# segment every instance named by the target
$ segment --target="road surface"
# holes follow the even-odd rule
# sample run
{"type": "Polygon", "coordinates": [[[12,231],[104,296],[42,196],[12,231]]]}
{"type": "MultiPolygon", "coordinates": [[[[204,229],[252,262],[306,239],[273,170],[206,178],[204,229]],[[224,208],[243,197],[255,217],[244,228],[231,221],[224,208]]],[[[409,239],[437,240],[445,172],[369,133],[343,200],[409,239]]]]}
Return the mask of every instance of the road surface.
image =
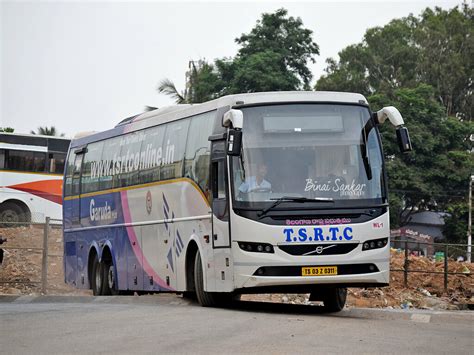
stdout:
{"type": "Polygon", "coordinates": [[[239,302],[231,309],[203,308],[192,302],[175,295],[128,297],[14,296],[0,296],[0,354],[32,354],[106,353],[123,354],[152,353],[157,354],[180,353],[196,353],[211,354],[234,353],[289,354],[301,353],[324,354],[330,353],[397,354],[473,354],[473,312],[465,311],[448,312],[404,310],[348,309],[336,314],[325,314],[316,306],[271,304],[267,303],[239,302]]]}

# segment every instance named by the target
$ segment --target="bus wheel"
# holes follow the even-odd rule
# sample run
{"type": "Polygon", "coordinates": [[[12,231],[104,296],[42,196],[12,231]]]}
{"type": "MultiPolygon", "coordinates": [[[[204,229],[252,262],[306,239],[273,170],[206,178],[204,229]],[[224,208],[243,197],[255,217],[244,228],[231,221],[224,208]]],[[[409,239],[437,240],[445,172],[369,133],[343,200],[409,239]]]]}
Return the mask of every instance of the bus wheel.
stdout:
{"type": "Polygon", "coordinates": [[[104,273],[103,268],[103,264],[99,262],[98,256],[96,255],[95,254],[92,268],[91,279],[91,286],[93,293],[94,296],[103,295],[103,275],[104,273]]]}
{"type": "Polygon", "coordinates": [[[0,222],[3,226],[12,227],[16,227],[18,222],[23,222],[24,216],[24,212],[16,203],[7,202],[0,205],[0,222]]]}
{"type": "Polygon", "coordinates": [[[323,297],[324,309],[328,312],[337,312],[341,311],[344,307],[346,302],[347,294],[347,288],[341,287],[337,287],[335,288],[331,288],[326,290],[323,297]]]}
{"type": "Polygon", "coordinates": [[[102,294],[105,295],[119,295],[120,293],[118,290],[116,282],[116,278],[115,269],[112,261],[104,261],[103,274],[103,279],[102,294]]]}
{"type": "Polygon", "coordinates": [[[201,257],[198,251],[195,258],[195,263],[194,268],[195,272],[194,277],[196,293],[197,298],[200,305],[206,307],[217,306],[217,298],[215,294],[204,291],[204,286],[203,273],[202,262],[201,257]]]}

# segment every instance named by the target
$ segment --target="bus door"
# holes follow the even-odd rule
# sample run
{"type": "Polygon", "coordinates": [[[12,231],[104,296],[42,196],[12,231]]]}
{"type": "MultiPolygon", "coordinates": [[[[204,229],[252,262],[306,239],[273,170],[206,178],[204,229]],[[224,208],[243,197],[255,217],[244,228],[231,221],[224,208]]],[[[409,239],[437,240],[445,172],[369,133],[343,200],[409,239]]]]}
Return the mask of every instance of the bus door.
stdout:
{"type": "MultiPolygon", "coordinates": [[[[72,254],[72,257],[66,257],[66,262],[70,263],[73,270],[77,270],[75,276],[76,280],[75,284],[80,288],[85,283],[87,272],[86,264],[87,266],[88,249],[85,244],[83,239],[78,238],[78,234],[76,232],[72,233],[68,233],[68,237],[65,241],[67,245],[75,245],[75,254],[71,249],[68,254],[72,254]]],[[[81,185],[81,178],[82,164],[85,151],[85,147],[84,149],[75,150],[75,152],[72,179],[71,194],[73,197],[71,201],[71,228],[77,228],[80,226],[81,203],[80,199],[81,185]]]]}
{"type": "Polygon", "coordinates": [[[227,156],[225,148],[225,140],[212,141],[211,152],[211,176],[212,204],[212,240],[214,263],[214,270],[215,290],[207,290],[216,292],[232,291],[233,283],[233,277],[230,247],[231,248],[229,220],[229,214],[227,161],[227,156]]]}
{"type": "Polygon", "coordinates": [[[72,200],[71,209],[72,207],[71,222],[73,227],[79,226],[80,222],[81,213],[80,209],[81,205],[80,203],[81,177],[82,163],[85,151],[85,148],[78,150],[76,150],[75,154],[73,174],[72,179],[72,196],[75,196],[72,200]]]}

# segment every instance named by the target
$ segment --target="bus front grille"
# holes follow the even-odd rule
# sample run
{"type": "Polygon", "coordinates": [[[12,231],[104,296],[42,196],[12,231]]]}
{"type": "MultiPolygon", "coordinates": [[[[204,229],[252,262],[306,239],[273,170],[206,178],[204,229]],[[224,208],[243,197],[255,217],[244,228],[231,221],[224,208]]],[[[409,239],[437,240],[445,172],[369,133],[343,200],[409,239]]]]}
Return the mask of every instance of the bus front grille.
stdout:
{"type": "Polygon", "coordinates": [[[325,244],[307,244],[285,245],[278,245],[279,249],[291,255],[298,256],[308,256],[329,255],[333,255],[346,254],[350,252],[356,248],[360,243],[337,243],[329,244],[325,244]]]}

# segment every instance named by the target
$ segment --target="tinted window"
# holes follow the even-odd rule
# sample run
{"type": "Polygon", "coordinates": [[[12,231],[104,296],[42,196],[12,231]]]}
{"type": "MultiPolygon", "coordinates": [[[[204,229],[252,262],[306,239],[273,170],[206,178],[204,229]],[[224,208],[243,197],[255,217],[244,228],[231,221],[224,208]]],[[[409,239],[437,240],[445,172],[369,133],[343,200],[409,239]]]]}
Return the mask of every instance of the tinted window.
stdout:
{"type": "Polygon", "coordinates": [[[49,172],[55,174],[62,174],[64,171],[66,155],[65,153],[50,153],[48,154],[49,162],[49,172]]]}
{"type": "Polygon", "coordinates": [[[99,186],[100,190],[103,190],[112,188],[114,179],[118,179],[118,176],[121,168],[119,158],[121,149],[120,144],[122,137],[117,137],[104,141],[104,145],[101,158],[101,163],[103,167],[102,172],[99,177],[99,186]]]}
{"type": "Polygon", "coordinates": [[[41,152],[21,151],[10,150],[6,152],[6,168],[12,170],[22,171],[29,172],[45,172],[46,157],[46,153],[41,152]]]}
{"type": "Polygon", "coordinates": [[[162,144],[164,137],[166,125],[150,128],[145,131],[146,136],[141,148],[144,153],[144,160],[142,160],[140,166],[139,179],[140,183],[146,183],[160,180],[160,170],[163,157],[163,151],[162,144]]]}
{"type": "Polygon", "coordinates": [[[74,165],[72,181],[72,195],[76,195],[80,194],[80,182],[82,163],[84,155],[80,154],[81,155],[75,155],[74,161],[74,165]]]}
{"type": "Polygon", "coordinates": [[[191,121],[187,142],[185,158],[185,176],[195,181],[200,186],[203,191],[207,193],[208,189],[210,153],[210,142],[208,139],[212,132],[215,115],[215,110],[204,114],[193,117],[191,121]]]}
{"type": "Polygon", "coordinates": [[[113,185],[120,187],[129,186],[138,184],[139,168],[141,159],[145,159],[145,153],[141,151],[142,142],[146,139],[146,134],[143,130],[139,132],[134,132],[121,137],[120,140],[121,151],[120,162],[120,174],[116,184],[113,185]]]}
{"type": "Polygon", "coordinates": [[[65,196],[70,196],[72,193],[72,179],[74,168],[74,166],[75,154],[71,151],[67,162],[65,178],[64,186],[65,192],[65,196]]]}
{"type": "Polygon", "coordinates": [[[0,149],[0,169],[3,169],[5,166],[5,151],[2,149],[0,149]]]}
{"type": "Polygon", "coordinates": [[[99,189],[99,178],[103,173],[104,167],[100,159],[101,157],[103,145],[103,141],[99,142],[93,143],[87,146],[87,151],[84,157],[83,168],[81,182],[82,187],[81,192],[84,193],[96,191],[99,189]]]}
{"type": "Polygon", "coordinates": [[[166,130],[165,137],[162,148],[163,154],[161,173],[161,180],[165,179],[169,179],[182,177],[183,164],[186,142],[189,123],[190,119],[186,119],[170,123],[166,125],[166,130]]]}

